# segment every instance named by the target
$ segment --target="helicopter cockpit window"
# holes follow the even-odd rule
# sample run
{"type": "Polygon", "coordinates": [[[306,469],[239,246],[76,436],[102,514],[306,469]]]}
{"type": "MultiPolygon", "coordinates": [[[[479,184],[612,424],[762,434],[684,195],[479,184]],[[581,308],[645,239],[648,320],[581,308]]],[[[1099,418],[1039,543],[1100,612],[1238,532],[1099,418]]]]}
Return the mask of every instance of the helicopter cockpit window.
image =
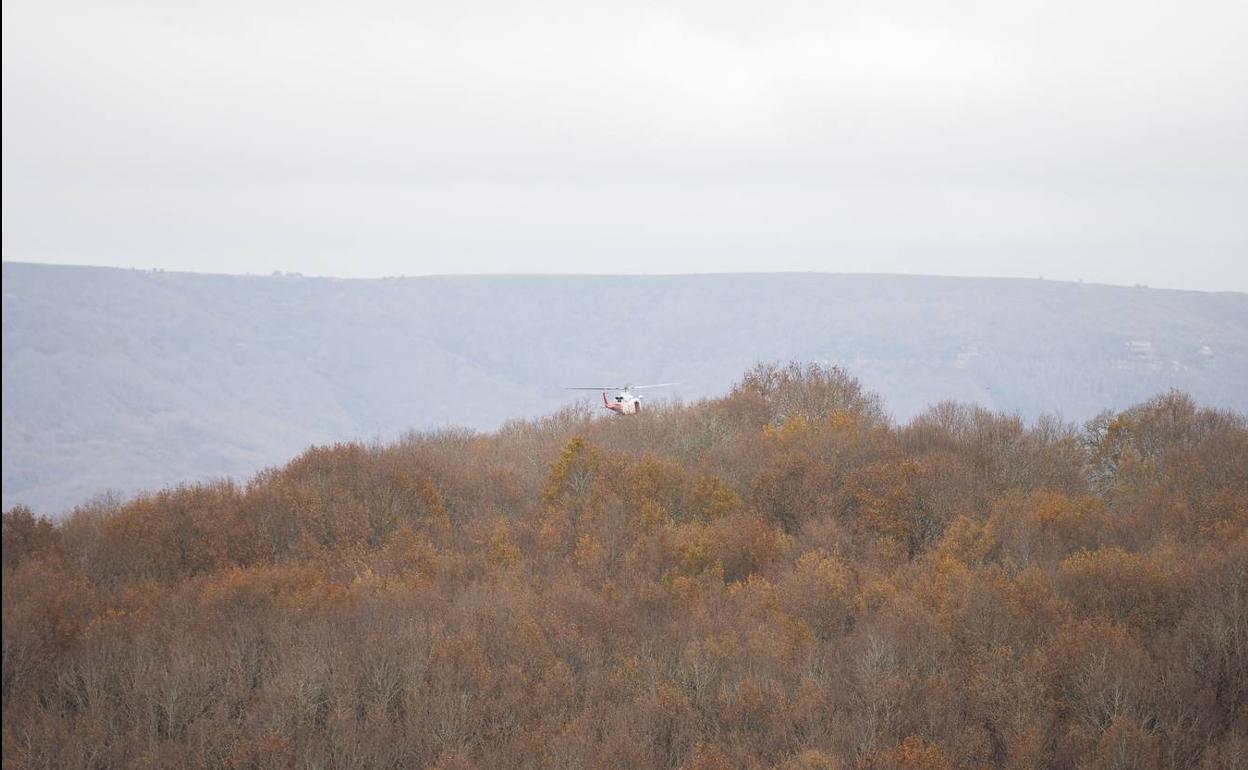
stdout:
{"type": "Polygon", "coordinates": [[[624,400],[624,396],[618,395],[614,398],[617,402],[621,402],[624,400]]]}

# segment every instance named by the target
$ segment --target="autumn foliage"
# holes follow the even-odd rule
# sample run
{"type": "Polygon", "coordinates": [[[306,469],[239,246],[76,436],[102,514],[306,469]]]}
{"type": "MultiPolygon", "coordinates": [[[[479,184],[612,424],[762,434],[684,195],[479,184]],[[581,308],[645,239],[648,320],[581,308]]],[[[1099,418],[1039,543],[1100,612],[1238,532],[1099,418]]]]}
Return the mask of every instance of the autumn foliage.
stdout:
{"type": "Polygon", "coordinates": [[[1244,416],[1202,409],[1176,392],[1078,427],[1050,418],[1033,424],[968,406],[943,403],[905,425],[893,424],[880,402],[840,370],[793,365],[754,368],[724,399],[644,410],[638,417],[599,419],[580,407],[485,434],[449,431],[412,435],[393,446],[320,446],[247,482],[183,486],[125,501],[100,499],[51,524],[19,506],[3,517],[3,760],[5,768],[637,768],[823,770],[994,768],[1240,768],[1248,766],[1248,428],[1244,416]]]}

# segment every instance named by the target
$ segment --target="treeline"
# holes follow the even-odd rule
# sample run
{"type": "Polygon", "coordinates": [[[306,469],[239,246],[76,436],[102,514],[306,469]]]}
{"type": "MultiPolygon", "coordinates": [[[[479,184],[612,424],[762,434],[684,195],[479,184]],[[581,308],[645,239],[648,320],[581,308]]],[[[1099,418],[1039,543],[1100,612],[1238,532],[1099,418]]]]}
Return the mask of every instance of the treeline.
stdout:
{"type": "Polygon", "coordinates": [[[53,524],[17,507],[3,518],[3,759],[5,768],[642,768],[826,770],[832,768],[1242,768],[1248,766],[1248,429],[1244,416],[1202,409],[1176,392],[1076,427],[1052,418],[1028,427],[1012,416],[943,403],[904,426],[893,425],[879,400],[838,370],[790,365],[756,367],[722,400],[650,409],[633,418],[598,419],[584,406],[484,435],[451,431],[411,436],[394,446],[322,446],[239,487],[228,482],[179,487],[129,501],[98,501],[53,524]]]}

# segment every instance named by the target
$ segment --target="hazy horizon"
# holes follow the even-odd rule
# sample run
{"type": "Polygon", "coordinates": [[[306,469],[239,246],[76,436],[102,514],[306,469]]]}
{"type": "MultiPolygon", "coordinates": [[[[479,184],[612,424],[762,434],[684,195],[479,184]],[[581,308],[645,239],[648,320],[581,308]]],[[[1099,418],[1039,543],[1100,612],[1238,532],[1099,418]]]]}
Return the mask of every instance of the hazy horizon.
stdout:
{"type": "Polygon", "coordinates": [[[1208,406],[1248,409],[1242,386],[1248,361],[1248,296],[1049,281],[882,275],[783,274],[651,276],[451,276],[364,280],[212,275],[5,263],[4,268],[4,499],[67,503],[109,486],[126,489],[223,473],[243,476],[318,443],[384,437],[452,424],[490,431],[510,419],[548,414],[582,397],[562,387],[620,380],[681,383],[658,395],[687,400],[723,394],[740,374],[758,361],[810,361],[839,365],[884,399],[892,416],[904,421],[949,398],[1034,418],[1046,413],[1080,421],[1178,387],[1208,406]]]}
{"type": "Polygon", "coordinates": [[[3,263],[19,265],[26,264],[51,267],[108,269],[251,278],[286,277],[359,281],[459,277],[540,277],[563,278],[590,277],[599,278],[622,277],[637,278],[656,277],[698,277],[764,275],[787,276],[808,275],[815,276],[902,277],[948,279],[952,280],[965,279],[992,281],[1039,281],[1125,288],[1143,288],[1166,291],[1246,294],[1248,288],[1193,288],[1136,283],[1121,283],[1041,276],[1003,275],[975,275],[948,273],[912,272],[804,270],[666,271],[641,273],[617,272],[553,272],[531,271],[495,272],[448,272],[377,274],[342,274],[312,273],[296,270],[276,270],[268,272],[230,272],[208,269],[172,269],[161,267],[145,267],[130,265],[20,260],[4,258],[3,263]]]}

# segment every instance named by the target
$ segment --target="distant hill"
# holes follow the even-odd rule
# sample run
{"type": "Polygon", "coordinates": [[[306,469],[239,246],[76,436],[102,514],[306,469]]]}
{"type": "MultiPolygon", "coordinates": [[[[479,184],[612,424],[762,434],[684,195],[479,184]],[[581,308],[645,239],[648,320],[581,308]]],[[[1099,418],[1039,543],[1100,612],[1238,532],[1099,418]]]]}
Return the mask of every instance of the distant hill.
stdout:
{"type": "Polygon", "coordinates": [[[870,275],[788,274],[624,277],[556,276],[439,277],[362,280],[204,275],[7,263],[3,265],[3,506],[24,503],[53,514],[109,488],[124,493],[194,479],[249,475],[315,444],[348,439],[388,439],[409,430],[451,425],[491,428],[510,416],[541,414],[578,398],[560,387],[621,380],[682,382],[670,395],[688,400],[724,392],[739,373],[757,361],[798,359],[841,365],[882,396],[900,421],[941,400],[956,399],[1033,417],[1052,411],[1080,421],[1105,408],[1126,406],[1170,388],[1184,389],[1205,405],[1248,409],[1248,294],[1171,291],[1042,281],[870,275]]]}

